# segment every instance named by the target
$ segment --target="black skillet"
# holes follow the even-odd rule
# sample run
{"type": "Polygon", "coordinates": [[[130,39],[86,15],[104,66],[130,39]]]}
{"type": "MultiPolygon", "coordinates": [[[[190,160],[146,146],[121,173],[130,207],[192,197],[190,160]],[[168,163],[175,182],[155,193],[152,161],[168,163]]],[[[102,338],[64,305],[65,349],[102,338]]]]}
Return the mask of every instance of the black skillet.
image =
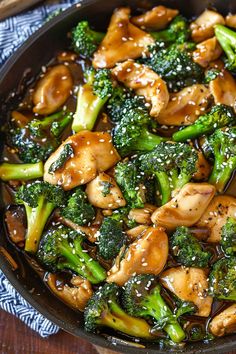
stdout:
{"type": "MultiPolygon", "coordinates": [[[[113,9],[122,5],[129,5],[136,11],[141,8],[150,8],[154,5],[161,4],[179,9],[185,16],[190,17],[198,15],[207,7],[214,7],[222,13],[236,12],[236,0],[169,0],[165,1],[133,0],[128,1],[116,0],[84,0],[53,19],[31,37],[7,62],[0,71],[0,126],[9,118],[7,112],[15,108],[19,102],[26,86],[39,73],[41,66],[48,62],[57,51],[67,48],[67,33],[80,19],[87,19],[98,29],[105,30],[113,9]]],[[[39,277],[25,260],[23,255],[18,253],[7,241],[2,221],[3,217],[1,215],[0,228],[0,267],[11,283],[26,300],[43,315],[66,331],[76,336],[81,337],[97,345],[125,353],[163,354],[170,350],[166,349],[160,350],[158,345],[149,345],[146,349],[142,349],[128,346],[120,341],[114,345],[110,336],[106,339],[106,332],[96,335],[85,332],[83,328],[83,316],[71,310],[54,297],[44,285],[39,277]],[[17,270],[13,271],[11,266],[1,251],[3,246],[19,265],[17,270]]],[[[209,343],[197,343],[189,344],[183,349],[183,353],[223,353],[236,348],[236,335],[218,339],[209,343]]],[[[2,149],[5,135],[1,132],[0,139],[0,150],[2,149]]],[[[1,214],[4,209],[0,197],[1,214]]],[[[231,187],[230,193],[235,190],[231,187]]]]}

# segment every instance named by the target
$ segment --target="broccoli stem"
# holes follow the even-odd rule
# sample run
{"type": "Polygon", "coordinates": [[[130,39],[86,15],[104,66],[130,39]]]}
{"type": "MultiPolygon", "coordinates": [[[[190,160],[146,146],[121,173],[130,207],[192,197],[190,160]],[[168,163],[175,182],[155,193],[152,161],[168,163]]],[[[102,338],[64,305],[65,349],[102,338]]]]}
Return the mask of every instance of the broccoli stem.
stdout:
{"type": "Polygon", "coordinates": [[[155,175],[157,179],[159,186],[161,194],[161,204],[163,205],[167,203],[170,200],[171,196],[171,192],[170,183],[168,175],[164,172],[156,172],[155,175]]]}
{"type": "Polygon", "coordinates": [[[4,163],[0,164],[0,179],[4,181],[15,180],[27,180],[39,178],[43,176],[44,171],[42,162],[37,162],[39,163],[31,164],[18,164],[4,163]]]}
{"type": "Polygon", "coordinates": [[[213,169],[209,179],[209,183],[215,185],[216,188],[218,192],[223,192],[224,189],[232,174],[232,173],[236,167],[236,163],[232,164],[229,164],[229,163],[225,166],[223,167],[221,163],[220,164],[218,160],[218,164],[216,161],[213,167],[213,169]]]}
{"type": "Polygon", "coordinates": [[[59,122],[54,122],[53,121],[51,130],[52,134],[56,137],[59,137],[68,125],[71,122],[72,118],[71,114],[66,114],[63,119],[59,122]]]}
{"type": "Polygon", "coordinates": [[[109,310],[101,315],[99,322],[100,325],[105,326],[112,328],[117,331],[125,333],[128,335],[136,337],[141,337],[147,339],[153,339],[154,337],[150,331],[150,327],[145,320],[134,318],[123,311],[116,303],[113,302],[109,304],[109,310]]]}
{"type": "Polygon", "coordinates": [[[132,145],[135,148],[132,150],[145,151],[151,151],[157,145],[164,141],[168,140],[167,139],[154,134],[149,132],[148,130],[143,129],[143,130],[141,133],[137,142],[132,145]]]}
{"type": "Polygon", "coordinates": [[[105,37],[105,33],[95,31],[90,29],[90,33],[93,37],[94,38],[96,43],[100,43],[103,39],[105,37]]]}
{"type": "Polygon", "coordinates": [[[35,208],[31,208],[28,204],[24,203],[26,211],[27,219],[27,229],[25,247],[25,251],[32,253],[36,253],[38,248],[39,242],[44,229],[46,223],[49,217],[54,209],[54,204],[47,201],[44,196],[41,196],[38,202],[38,206],[35,208]]]}
{"type": "Polygon", "coordinates": [[[87,253],[82,250],[81,243],[77,241],[75,244],[75,250],[74,248],[75,253],[73,253],[73,249],[66,243],[62,243],[61,248],[61,252],[63,256],[67,259],[67,262],[63,262],[60,267],[63,269],[66,267],[79,274],[89,280],[91,283],[96,284],[102,281],[106,278],[106,273],[104,269],[99,265],[99,263],[92,259],[87,253]]]}
{"type": "Polygon", "coordinates": [[[160,293],[160,291],[159,287],[155,289],[154,289],[152,293],[148,297],[148,301],[145,302],[146,313],[154,318],[158,321],[160,321],[160,319],[167,319],[169,323],[168,324],[164,326],[164,329],[167,333],[173,342],[177,343],[181,342],[185,337],[185,334],[174,315],[173,315],[171,311],[164,301],[160,293]]]}
{"type": "Polygon", "coordinates": [[[79,88],[77,102],[76,112],[75,112],[73,121],[72,128],[76,133],[83,130],[92,130],[96,121],[98,115],[100,111],[108,99],[108,97],[103,98],[103,99],[97,96],[93,93],[93,87],[88,83],[79,88]]]}
{"type": "Polygon", "coordinates": [[[222,25],[216,25],[215,28],[215,34],[220,44],[227,56],[229,61],[229,64],[235,65],[236,61],[236,32],[235,32],[228,28],[222,25]]]}
{"type": "Polygon", "coordinates": [[[193,139],[205,134],[209,133],[212,131],[212,127],[209,127],[202,125],[193,124],[185,128],[174,133],[172,137],[175,142],[184,142],[188,140],[191,135],[191,139],[193,139]]]}

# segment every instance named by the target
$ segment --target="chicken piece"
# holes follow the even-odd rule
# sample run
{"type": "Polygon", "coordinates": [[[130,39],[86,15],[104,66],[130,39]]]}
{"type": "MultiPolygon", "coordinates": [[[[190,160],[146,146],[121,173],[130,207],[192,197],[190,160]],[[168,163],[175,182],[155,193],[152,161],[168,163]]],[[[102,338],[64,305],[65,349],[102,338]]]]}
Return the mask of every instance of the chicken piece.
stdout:
{"type": "Polygon", "coordinates": [[[167,87],[165,82],[161,79],[159,75],[152,70],[146,66],[141,64],[136,63],[132,60],[127,60],[126,62],[117,65],[112,71],[113,74],[117,80],[123,83],[127,87],[135,90],[136,94],[144,96],[146,101],[151,104],[150,116],[157,117],[162,110],[166,108],[169,100],[169,95],[167,87]]]}
{"type": "Polygon", "coordinates": [[[220,242],[221,238],[221,230],[222,226],[226,223],[228,217],[232,217],[236,218],[236,198],[231,196],[223,195],[218,196],[214,197],[201,217],[198,221],[196,225],[198,227],[207,227],[209,230],[209,236],[207,242],[215,243],[220,242]]]}
{"type": "Polygon", "coordinates": [[[221,73],[214,80],[210,81],[209,85],[210,91],[214,98],[215,104],[224,104],[233,107],[233,108],[236,113],[236,82],[234,78],[228,70],[224,69],[222,69],[221,73]]]}
{"type": "Polygon", "coordinates": [[[112,167],[120,160],[120,156],[112,144],[112,140],[110,134],[103,132],[98,132],[82,131],[67,138],[53,154],[49,158],[46,162],[44,168],[44,180],[52,184],[62,186],[66,191],[89,182],[96,177],[99,172],[102,172],[112,167]],[[65,145],[69,145],[73,152],[71,155],[67,156],[59,168],[52,172],[51,171],[53,166],[60,161],[65,150],[65,145]]]}
{"type": "Polygon", "coordinates": [[[209,89],[204,85],[200,84],[196,84],[191,86],[187,87],[176,93],[170,94],[170,99],[168,104],[166,108],[161,112],[157,118],[158,123],[162,125],[172,126],[191,125],[200,115],[204,114],[206,108],[210,97],[210,93],[209,89]]]}
{"type": "Polygon", "coordinates": [[[198,44],[192,54],[193,58],[193,61],[205,68],[209,65],[209,63],[217,59],[221,56],[222,52],[222,49],[219,43],[216,38],[217,37],[213,37],[211,38],[206,40],[198,44]]]}
{"type": "Polygon", "coordinates": [[[38,114],[43,115],[47,115],[53,113],[59,109],[66,101],[70,95],[73,84],[72,76],[67,66],[63,65],[58,65],[49,69],[44,76],[37,84],[32,97],[34,105],[33,111],[38,114]]]}
{"type": "Polygon", "coordinates": [[[225,21],[223,16],[216,12],[211,10],[205,10],[195,21],[190,24],[191,33],[192,39],[196,42],[201,42],[205,40],[214,36],[214,26],[217,24],[225,24],[225,21]]]}
{"type": "Polygon", "coordinates": [[[198,158],[196,168],[197,166],[197,172],[193,175],[193,179],[197,181],[206,180],[207,180],[211,172],[212,167],[206,159],[204,155],[201,151],[197,150],[198,158]]]}
{"type": "Polygon", "coordinates": [[[126,60],[130,58],[135,59],[139,57],[144,53],[148,51],[148,47],[155,42],[151,35],[143,31],[137,27],[132,24],[129,19],[130,15],[130,8],[118,8],[113,14],[111,18],[109,26],[106,34],[104,38],[100,44],[97,51],[94,53],[94,57],[92,63],[95,68],[111,68],[115,66],[117,62],[121,62],[126,60]]]}
{"type": "Polygon", "coordinates": [[[188,183],[178,192],[174,198],[173,198],[167,203],[159,208],[152,214],[151,219],[154,224],[165,227],[168,230],[173,230],[179,226],[186,226],[188,227],[193,225],[199,220],[211,201],[214,196],[215,192],[215,186],[205,183],[188,183]]]}
{"type": "Polygon", "coordinates": [[[151,225],[152,223],[151,219],[151,215],[156,209],[156,207],[152,205],[148,204],[145,204],[144,208],[139,208],[131,209],[129,213],[128,218],[135,221],[136,223],[146,225],[151,225]]]}
{"type": "Polygon", "coordinates": [[[236,28],[236,14],[228,14],[225,19],[225,23],[227,27],[228,26],[231,27],[236,28]]]}
{"type": "Polygon", "coordinates": [[[148,226],[146,225],[139,225],[135,227],[126,231],[126,233],[130,240],[132,240],[132,241],[138,238],[144,231],[148,229],[148,226]]]}
{"type": "Polygon", "coordinates": [[[103,209],[116,209],[120,207],[123,207],[127,204],[120,189],[115,180],[110,176],[105,173],[100,173],[95,179],[88,183],[86,190],[86,193],[88,197],[89,202],[94,206],[103,209]]]}
{"type": "Polygon", "coordinates": [[[7,210],[5,214],[5,220],[10,240],[15,244],[21,247],[22,246],[23,248],[25,240],[26,230],[26,229],[24,225],[25,217],[24,213],[22,208],[18,207],[13,207],[13,206],[7,210]]]}
{"type": "Polygon", "coordinates": [[[171,20],[178,15],[179,11],[176,9],[167,8],[167,7],[161,5],[155,7],[141,15],[132,17],[131,22],[135,25],[142,28],[142,29],[157,30],[165,29],[171,20]]]}
{"type": "Polygon", "coordinates": [[[88,301],[93,294],[93,290],[90,282],[87,280],[79,276],[73,276],[70,282],[72,286],[70,286],[59,280],[55,274],[49,273],[46,280],[49,287],[54,294],[61,300],[69,306],[75,310],[84,311],[85,308],[88,301]]]}
{"type": "Polygon", "coordinates": [[[162,227],[155,228],[150,226],[141,236],[140,238],[135,241],[124,251],[119,254],[115,261],[115,263],[108,273],[107,282],[116,282],[119,286],[123,286],[130,277],[135,274],[152,274],[157,275],[161,272],[165,265],[167,260],[168,254],[168,239],[167,235],[162,227]]]}
{"type": "Polygon", "coordinates": [[[182,300],[192,302],[196,305],[198,309],[196,315],[204,317],[208,317],[211,311],[212,301],[213,303],[213,298],[207,295],[208,293],[208,284],[207,273],[203,269],[191,267],[192,268],[179,267],[171,268],[163,272],[161,276],[161,281],[164,287],[173,292],[176,296],[182,300]]]}
{"type": "Polygon", "coordinates": [[[210,332],[215,336],[220,337],[228,334],[235,333],[236,333],[236,304],[234,304],[229,307],[221,312],[212,319],[209,325],[210,332]]]}

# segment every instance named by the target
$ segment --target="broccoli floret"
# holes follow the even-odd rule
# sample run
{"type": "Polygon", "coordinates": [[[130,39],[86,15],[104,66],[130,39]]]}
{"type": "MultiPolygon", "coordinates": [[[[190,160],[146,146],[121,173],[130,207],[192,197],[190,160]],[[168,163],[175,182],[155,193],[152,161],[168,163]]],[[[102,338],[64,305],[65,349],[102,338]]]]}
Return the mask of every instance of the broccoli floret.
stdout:
{"type": "Polygon", "coordinates": [[[203,135],[208,135],[212,133],[217,129],[227,126],[233,126],[236,122],[236,116],[233,111],[231,107],[221,104],[213,107],[210,112],[206,114],[201,116],[191,125],[173,134],[173,141],[184,142],[189,139],[193,139],[203,135]]]}
{"type": "Polygon", "coordinates": [[[196,63],[192,60],[191,56],[188,52],[184,46],[176,45],[174,44],[167,48],[160,48],[159,45],[154,45],[149,48],[150,56],[142,60],[142,62],[150,67],[166,81],[168,86],[169,91],[176,91],[180,90],[185,87],[190,86],[198,82],[202,82],[203,76],[203,69],[196,63]]]}
{"type": "Polygon", "coordinates": [[[214,264],[211,272],[209,278],[209,294],[214,297],[221,300],[229,300],[236,301],[236,257],[232,257],[228,258],[223,258],[218,261],[214,264]]]}
{"type": "Polygon", "coordinates": [[[145,320],[136,318],[129,315],[122,309],[119,303],[119,298],[121,290],[116,284],[112,283],[110,284],[106,284],[102,287],[98,289],[90,299],[85,310],[84,316],[85,324],[85,329],[90,332],[95,332],[99,330],[104,327],[108,327],[131,336],[144,338],[145,339],[155,339],[155,336],[151,334],[151,328],[145,320]]]}
{"type": "Polygon", "coordinates": [[[213,168],[211,174],[209,178],[209,183],[214,184],[219,192],[222,192],[230,179],[231,176],[236,167],[236,128],[232,127],[233,128],[226,128],[225,130],[219,129],[214,132],[205,142],[203,148],[207,147],[207,149],[214,157],[214,163],[213,168]]]}
{"type": "Polygon", "coordinates": [[[219,24],[215,26],[215,33],[216,37],[224,51],[227,57],[226,66],[227,66],[229,70],[235,71],[236,69],[236,32],[222,25],[219,24]]]}
{"type": "Polygon", "coordinates": [[[61,211],[61,215],[66,218],[77,224],[82,226],[87,224],[95,218],[95,211],[92,205],[88,203],[88,199],[86,194],[82,189],[81,187],[77,187],[67,201],[65,206],[61,211]]]}
{"type": "Polygon", "coordinates": [[[17,150],[18,153],[21,160],[26,163],[35,163],[41,161],[46,161],[48,157],[52,154],[61,143],[61,136],[64,129],[68,126],[72,119],[71,115],[67,113],[61,111],[53,115],[43,118],[39,120],[34,119],[24,127],[13,127],[10,129],[10,133],[8,137],[8,144],[17,150]]]}
{"type": "Polygon", "coordinates": [[[121,155],[122,156],[126,156],[138,151],[150,151],[157,145],[161,142],[166,140],[166,139],[150,132],[149,129],[151,130],[153,122],[146,110],[146,109],[139,105],[133,107],[131,106],[126,108],[122,117],[120,121],[116,126],[113,131],[113,142],[116,147],[121,155]]]}
{"type": "Polygon", "coordinates": [[[127,239],[125,234],[122,229],[122,224],[118,221],[110,217],[106,217],[103,221],[98,233],[98,254],[106,260],[113,259],[118,255],[122,246],[126,243],[127,239]]]}
{"type": "Polygon", "coordinates": [[[164,45],[169,45],[175,43],[180,43],[180,44],[184,43],[189,39],[190,33],[190,32],[187,20],[182,16],[180,15],[174,18],[170,24],[167,29],[156,32],[151,32],[151,34],[157,42],[160,42],[166,44],[164,45]]]}
{"type": "Polygon", "coordinates": [[[77,107],[74,116],[73,120],[72,129],[76,132],[83,130],[92,130],[99,114],[99,113],[109,98],[112,94],[113,90],[113,85],[110,70],[106,69],[96,70],[91,68],[85,72],[86,83],[79,88],[77,100],[77,107]]]}
{"type": "Polygon", "coordinates": [[[65,200],[65,193],[62,188],[58,186],[50,185],[49,183],[37,180],[29,184],[21,186],[17,192],[15,196],[15,200],[16,204],[23,204],[25,208],[27,219],[27,229],[25,245],[25,251],[32,253],[36,253],[44,228],[51,214],[56,207],[64,206],[65,200]]]}
{"type": "Polygon", "coordinates": [[[170,337],[172,341],[179,343],[185,338],[185,334],[172,312],[163,299],[161,295],[161,286],[155,279],[153,275],[139,275],[131,277],[124,287],[123,298],[123,304],[125,308],[129,315],[140,317],[148,318],[150,317],[154,319],[156,324],[154,328],[160,329],[164,329],[170,337]]]}
{"type": "Polygon", "coordinates": [[[165,143],[161,143],[154,149],[150,152],[144,154],[139,157],[140,165],[140,169],[146,174],[153,176],[156,180],[160,189],[162,205],[168,202],[171,197],[172,191],[182,188],[185,184],[189,182],[196,171],[197,155],[196,151],[188,145],[183,143],[175,143],[167,142],[165,143]]]}
{"type": "Polygon", "coordinates": [[[178,227],[172,236],[170,240],[170,245],[173,253],[177,261],[183,265],[187,267],[195,267],[204,268],[208,266],[208,263],[211,257],[212,256],[210,252],[203,251],[201,245],[197,239],[193,236],[188,228],[181,226],[183,227],[178,227]]]}
{"type": "Polygon", "coordinates": [[[205,77],[204,82],[207,84],[211,81],[215,79],[220,75],[221,71],[219,69],[215,68],[212,68],[208,70],[205,73],[205,77]]]}
{"type": "Polygon", "coordinates": [[[122,226],[126,226],[131,229],[132,228],[133,228],[138,225],[137,224],[135,221],[135,220],[130,219],[128,216],[131,209],[130,207],[122,207],[124,208],[115,209],[110,217],[115,220],[119,222],[122,226]]]}
{"type": "Polygon", "coordinates": [[[114,177],[122,192],[126,201],[130,208],[143,208],[144,204],[143,196],[141,192],[140,185],[142,182],[143,178],[140,173],[139,169],[134,161],[127,161],[125,162],[121,162],[116,165],[115,169],[115,173],[114,177]]]}
{"type": "Polygon", "coordinates": [[[68,269],[82,276],[90,281],[91,283],[96,284],[105,280],[106,276],[106,272],[98,262],[92,258],[91,258],[86,249],[84,249],[83,244],[86,238],[85,235],[62,225],[54,229],[50,229],[45,232],[40,242],[39,249],[37,253],[37,256],[41,264],[45,266],[49,270],[54,272],[57,271],[64,271],[68,269]]]}
{"type": "Polygon", "coordinates": [[[231,256],[236,255],[236,219],[231,217],[229,217],[226,222],[221,231],[221,239],[220,243],[223,250],[226,255],[231,256]]]}
{"type": "Polygon", "coordinates": [[[88,22],[86,21],[82,21],[77,24],[77,26],[73,29],[72,34],[72,44],[74,51],[80,55],[82,55],[87,58],[90,58],[95,51],[102,40],[106,34],[92,30],[88,22]]]}
{"type": "Polygon", "coordinates": [[[44,173],[43,163],[41,162],[37,162],[39,163],[31,164],[22,164],[4,163],[0,164],[0,180],[6,181],[13,180],[20,180],[25,181],[42,177],[44,173]]]}

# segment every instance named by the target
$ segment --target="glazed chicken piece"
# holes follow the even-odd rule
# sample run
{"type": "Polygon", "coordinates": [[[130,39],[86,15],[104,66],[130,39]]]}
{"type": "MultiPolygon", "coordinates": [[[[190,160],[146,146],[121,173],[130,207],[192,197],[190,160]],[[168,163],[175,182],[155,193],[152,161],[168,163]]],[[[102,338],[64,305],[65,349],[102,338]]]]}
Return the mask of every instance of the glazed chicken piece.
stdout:
{"type": "Polygon", "coordinates": [[[209,328],[211,332],[214,336],[220,337],[228,334],[235,333],[236,333],[236,304],[234,304],[229,307],[221,312],[212,319],[209,325],[209,328]]]}
{"type": "Polygon", "coordinates": [[[5,216],[5,220],[8,232],[8,235],[11,241],[15,244],[20,247],[22,246],[23,248],[25,241],[26,229],[24,226],[25,217],[24,213],[22,209],[18,207],[11,207],[10,209],[6,211],[5,216]]]}
{"type": "Polygon", "coordinates": [[[103,209],[116,209],[120,207],[123,207],[127,204],[120,189],[116,182],[112,177],[107,174],[103,172],[98,175],[95,179],[88,183],[86,189],[86,193],[88,197],[89,202],[94,206],[103,209]]]}
{"type": "Polygon", "coordinates": [[[168,230],[173,230],[179,226],[186,226],[188,227],[193,225],[199,220],[211,201],[215,194],[215,187],[209,184],[205,183],[188,183],[178,192],[174,198],[173,198],[167,203],[156,210],[152,215],[151,219],[154,224],[165,227],[168,230]]]}
{"type": "Polygon", "coordinates": [[[127,87],[135,90],[136,94],[143,96],[147,102],[151,104],[150,116],[157,117],[161,111],[165,109],[168,103],[169,99],[169,95],[167,87],[165,82],[161,79],[159,75],[152,70],[146,66],[141,64],[136,63],[132,60],[127,60],[126,62],[117,65],[112,71],[113,74],[117,80],[121,82],[127,87]]]}
{"type": "Polygon", "coordinates": [[[215,243],[220,242],[221,238],[221,230],[222,226],[226,223],[228,217],[232,217],[236,218],[236,198],[230,196],[224,195],[220,195],[213,198],[211,202],[203,214],[196,225],[198,227],[205,227],[209,229],[209,236],[207,242],[215,243]]]}
{"type": "Polygon", "coordinates": [[[59,279],[56,274],[49,273],[46,280],[48,285],[51,290],[56,296],[70,307],[76,310],[83,311],[85,308],[88,301],[93,294],[93,290],[90,282],[87,280],[79,276],[73,276],[70,282],[72,286],[70,286],[59,279]]]}
{"type": "Polygon", "coordinates": [[[178,15],[179,11],[176,9],[167,8],[167,7],[161,5],[155,7],[141,15],[132,17],[131,22],[135,25],[142,28],[143,29],[155,30],[160,30],[166,28],[168,24],[172,21],[172,19],[178,15]]]}
{"type": "Polygon", "coordinates": [[[52,184],[62,186],[64,190],[69,190],[89,182],[96,177],[99,172],[105,171],[115,165],[120,159],[119,155],[112,144],[112,140],[110,134],[103,132],[98,132],[82,131],[67,138],[53,154],[48,159],[45,164],[44,180],[52,184]]]}
{"type": "Polygon", "coordinates": [[[189,125],[195,122],[196,119],[205,112],[205,108],[207,107],[210,95],[210,90],[204,85],[200,84],[196,84],[189,87],[187,87],[176,93],[170,94],[170,99],[168,104],[166,108],[161,112],[157,118],[158,123],[162,125],[173,126],[189,125]]]}
{"type": "Polygon", "coordinates": [[[223,16],[216,12],[211,10],[206,10],[193,22],[192,22],[190,26],[192,38],[195,42],[200,42],[205,40],[214,36],[214,26],[217,24],[225,24],[225,21],[223,16]]]}
{"type": "Polygon", "coordinates": [[[148,229],[148,226],[146,225],[139,225],[135,227],[126,231],[126,233],[130,240],[134,241],[136,239],[146,230],[148,229]]]}
{"type": "Polygon", "coordinates": [[[225,19],[225,23],[227,27],[228,26],[231,27],[236,28],[236,14],[228,14],[225,19]]]}
{"type": "Polygon", "coordinates": [[[208,161],[206,159],[204,155],[201,151],[197,150],[198,157],[197,164],[196,163],[197,170],[193,176],[193,179],[197,181],[206,180],[207,180],[211,172],[212,168],[208,161]]]}
{"type": "Polygon", "coordinates": [[[111,68],[115,66],[117,62],[121,62],[126,60],[130,58],[135,59],[142,56],[142,52],[143,53],[148,51],[148,46],[154,43],[154,40],[151,35],[145,32],[132,24],[129,19],[130,15],[130,8],[119,8],[113,13],[107,32],[105,36],[94,55],[92,63],[95,68],[111,68]]]}
{"type": "Polygon", "coordinates": [[[228,70],[224,69],[223,68],[221,72],[217,77],[217,78],[211,81],[210,81],[209,85],[210,91],[214,98],[215,104],[224,104],[233,107],[236,113],[236,82],[234,78],[228,70]]]}
{"type": "Polygon", "coordinates": [[[152,213],[156,210],[156,207],[152,205],[148,204],[146,204],[145,203],[144,208],[139,208],[131,209],[129,213],[128,218],[135,221],[136,223],[146,225],[150,225],[152,224],[151,217],[152,213]]]}
{"type": "Polygon", "coordinates": [[[144,231],[140,238],[136,240],[124,251],[120,253],[116,259],[114,264],[108,273],[107,282],[115,282],[120,286],[124,285],[127,280],[134,274],[152,274],[157,275],[161,272],[165,265],[167,260],[168,254],[168,238],[164,228],[160,227],[156,228],[150,227],[144,231]]]}
{"type": "Polygon", "coordinates": [[[161,281],[164,287],[173,292],[176,296],[182,300],[192,302],[196,305],[198,309],[196,315],[204,317],[208,317],[210,313],[213,300],[210,296],[207,295],[208,289],[208,284],[207,275],[204,269],[196,268],[192,268],[177,267],[175,268],[171,268],[163,272],[161,276],[161,281]]]}
{"type": "Polygon", "coordinates": [[[63,65],[58,65],[49,69],[43,77],[37,84],[33,94],[33,100],[34,106],[33,111],[41,115],[47,115],[53,113],[59,109],[66,101],[70,95],[73,84],[72,76],[67,66],[63,65]]]}
{"type": "Polygon", "coordinates": [[[211,38],[206,40],[198,44],[192,54],[194,62],[205,68],[209,65],[209,63],[217,59],[221,56],[222,52],[222,49],[219,43],[216,38],[217,37],[213,37],[211,38]]]}

